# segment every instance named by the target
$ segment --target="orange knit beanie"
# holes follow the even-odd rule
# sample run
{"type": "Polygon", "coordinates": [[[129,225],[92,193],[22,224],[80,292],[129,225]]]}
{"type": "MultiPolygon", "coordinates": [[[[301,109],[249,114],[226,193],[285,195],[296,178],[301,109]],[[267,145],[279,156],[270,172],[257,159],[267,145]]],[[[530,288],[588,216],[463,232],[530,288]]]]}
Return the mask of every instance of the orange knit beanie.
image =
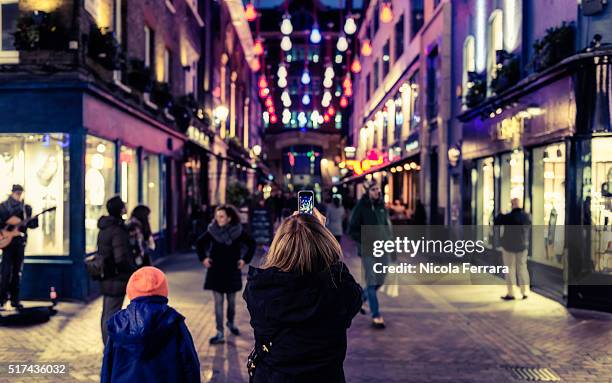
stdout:
{"type": "Polygon", "coordinates": [[[167,280],[164,273],[158,268],[150,266],[146,266],[141,268],[132,274],[127,285],[127,295],[130,300],[144,296],[159,296],[168,297],[168,287],[167,280]]]}

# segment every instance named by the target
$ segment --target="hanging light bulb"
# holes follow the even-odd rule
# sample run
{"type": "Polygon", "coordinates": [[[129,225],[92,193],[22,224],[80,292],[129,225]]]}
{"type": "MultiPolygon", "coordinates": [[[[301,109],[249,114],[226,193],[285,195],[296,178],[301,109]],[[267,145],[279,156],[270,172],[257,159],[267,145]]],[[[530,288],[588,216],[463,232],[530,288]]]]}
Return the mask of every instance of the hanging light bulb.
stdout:
{"type": "Polygon", "coordinates": [[[285,88],[287,85],[287,81],[286,77],[280,77],[278,80],[278,86],[281,88],[285,88]]]}
{"type": "Polygon", "coordinates": [[[304,94],[302,98],[302,103],[305,105],[309,105],[311,100],[309,94],[304,94]]]}
{"type": "Polygon", "coordinates": [[[257,12],[254,5],[251,3],[250,3],[246,5],[245,10],[245,16],[247,20],[247,21],[251,22],[255,20],[257,17],[257,12]]]}
{"type": "Polygon", "coordinates": [[[310,42],[314,44],[316,44],[320,43],[321,39],[321,35],[318,24],[319,23],[315,22],[311,31],[310,36],[310,42]]]}
{"type": "Polygon", "coordinates": [[[355,21],[353,17],[351,16],[350,16],[346,19],[344,27],[344,31],[347,35],[351,35],[355,33],[357,29],[357,26],[355,21]]]}
{"type": "Polygon", "coordinates": [[[310,83],[311,80],[308,68],[305,68],[303,73],[301,77],[301,80],[302,84],[306,85],[310,83]]]}
{"type": "Polygon", "coordinates": [[[281,41],[281,42],[280,46],[283,51],[287,51],[291,50],[292,46],[292,43],[289,37],[290,36],[284,36],[281,41]]]}
{"type": "Polygon", "coordinates": [[[260,58],[255,58],[252,63],[251,68],[252,71],[254,72],[258,72],[261,68],[261,63],[259,59],[260,58]]]}
{"type": "Polygon", "coordinates": [[[267,109],[268,113],[273,114],[275,114],[275,108],[272,104],[272,106],[269,106],[267,109]]]}
{"type": "Polygon", "coordinates": [[[259,78],[258,85],[261,88],[266,88],[268,85],[268,83],[265,75],[261,74],[259,78]]]}
{"type": "Polygon", "coordinates": [[[303,111],[298,114],[298,123],[301,128],[307,125],[307,119],[305,114],[303,111]]]}
{"type": "Polygon", "coordinates": [[[276,124],[278,120],[277,116],[274,114],[272,114],[269,119],[271,124],[276,124]]]}
{"type": "Polygon", "coordinates": [[[341,54],[337,53],[339,54],[336,54],[335,59],[335,63],[340,64],[341,64],[343,59],[341,54]]]}
{"type": "Polygon", "coordinates": [[[287,108],[291,106],[292,105],[291,98],[289,97],[285,98],[282,99],[283,106],[287,108]]]}
{"type": "Polygon", "coordinates": [[[312,122],[313,120],[313,123],[318,123],[319,115],[319,113],[316,109],[311,113],[310,118],[312,122]]]}
{"type": "Polygon", "coordinates": [[[343,98],[342,96],[339,103],[342,108],[346,108],[348,105],[348,100],[347,98],[343,96],[343,98]]]}
{"type": "Polygon", "coordinates": [[[341,35],[338,40],[337,42],[336,49],[337,47],[338,51],[343,52],[347,50],[348,48],[348,42],[345,36],[343,35],[341,35]]]}
{"type": "Polygon", "coordinates": [[[353,94],[352,87],[346,87],[344,90],[344,96],[348,97],[352,97],[353,94]]]}
{"type": "Polygon", "coordinates": [[[262,40],[259,38],[257,38],[254,44],[253,49],[253,53],[258,56],[263,54],[264,53],[264,49],[262,40]]]}
{"type": "Polygon", "coordinates": [[[326,88],[331,88],[333,84],[333,82],[332,78],[325,78],[323,82],[323,86],[326,88]]]}
{"type": "Polygon", "coordinates": [[[291,22],[290,17],[286,12],[283,17],[283,21],[282,21],[280,29],[282,34],[284,35],[288,35],[292,33],[293,29],[292,23],[291,22]]]}
{"type": "Polygon", "coordinates": [[[371,41],[368,39],[366,39],[362,41],[361,54],[365,57],[367,57],[371,55],[372,53],[372,48],[371,41]]]}
{"type": "Polygon", "coordinates": [[[269,108],[269,107],[273,106],[273,101],[271,97],[269,96],[268,96],[265,101],[265,106],[269,108]]]}
{"type": "Polygon", "coordinates": [[[282,113],[282,123],[285,124],[289,124],[291,119],[291,113],[288,109],[284,109],[282,113]]]}
{"type": "Polygon", "coordinates": [[[322,117],[324,118],[324,122],[326,123],[330,121],[330,117],[327,113],[322,117]]]}
{"type": "Polygon", "coordinates": [[[380,11],[380,21],[384,23],[388,23],[392,22],[393,18],[393,13],[390,2],[383,2],[382,7],[380,11]]]}
{"type": "Polygon", "coordinates": [[[327,66],[324,73],[324,77],[327,78],[333,78],[335,73],[334,72],[333,68],[330,64],[330,66],[327,66]]]}
{"type": "Polygon", "coordinates": [[[281,99],[284,99],[289,98],[289,92],[286,90],[284,90],[281,95],[281,99]]]}
{"type": "Polygon", "coordinates": [[[348,76],[348,73],[344,80],[342,84],[343,88],[345,88],[352,87],[352,82],[349,74],[348,76]]]}
{"type": "Polygon", "coordinates": [[[323,98],[321,103],[322,107],[327,107],[329,106],[331,101],[330,100],[330,99],[323,98]]]}
{"type": "Polygon", "coordinates": [[[282,77],[286,77],[287,75],[287,70],[285,65],[280,65],[277,71],[277,75],[279,78],[282,77]]]}
{"type": "Polygon", "coordinates": [[[335,115],[336,112],[334,107],[333,106],[329,106],[326,113],[331,116],[335,115]]]}
{"type": "Polygon", "coordinates": [[[269,93],[269,89],[267,88],[260,88],[259,94],[260,98],[262,98],[266,97],[269,93]]]}
{"type": "Polygon", "coordinates": [[[360,73],[362,68],[361,65],[360,61],[358,57],[355,57],[351,65],[351,71],[354,73],[360,73]]]}

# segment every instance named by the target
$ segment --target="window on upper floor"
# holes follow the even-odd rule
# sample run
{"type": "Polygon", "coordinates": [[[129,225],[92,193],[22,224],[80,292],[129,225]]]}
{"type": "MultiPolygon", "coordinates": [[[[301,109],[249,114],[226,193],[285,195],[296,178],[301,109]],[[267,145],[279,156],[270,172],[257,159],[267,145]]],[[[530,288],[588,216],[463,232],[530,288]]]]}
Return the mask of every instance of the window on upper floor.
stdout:
{"type": "Polygon", "coordinates": [[[172,70],[172,58],[171,53],[168,48],[164,48],[163,55],[163,71],[162,82],[169,84],[170,84],[172,78],[171,74],[172,70]]]}
{"type": "Polygon", "coordinates": [[[0,64],[18,63],[18,53],[15,48],[14,33],[16,32],[19,13],[18,0],[0,0],[0,64]]]}
{"type": "Polygon", "coordinates": [[[415,36],[424,24],[424,0],[411,0],[411,39],[415,36]]]}
{"type": "Polygon", "coordinates": [[[377,1],[377,2],[375,6],[373,20],[373,37],[375,37],[378,31],[380,24],[380,1],[377,1]]]}
{"type": "Polygon", "coordinates": [[[489,20],[488,42],[487,57],[487,84],[490,84],[492,79],[494,79],[497,66],[497,52],[503,50],[503,13],[501,9],[493,11],[489,20]]]}
{"type": "Polygon", "coordinates": [[[379,86],[379,61],[377,58],[373,66],[373,71],[372,75],[373,79],[373,92],[376,92],[379,86]]]}
{"type": "Polygon", "coordinates": [[[440,5],[441,1],[442,0],[434,0],[434,9],[438,7],[440,5]]]}
{"type": "Polygon", "coordinates": [[[476,72],[476,54],[475,39],[472,35],[466,37],[463,47],[463,63],[462,84],[462,88],[464,99],[468,90],[469,76],[469,72],[476,72]]]}
{"type": "Polygon", "coordinates": [[[382,79],[385,79],[388,74],[390,70],[390,63],[391,59],[390,54],[390,40],[387,40],[384,46],[383,46],[382,67],[382,79]]]}
{"type": "Polygon", "coordinates": [[[404,23],[405,25],[404,19],[404,15],[401,15],[395,25],[395,39],[394,56],[394,60],[397,61],[402,55],[404,51],[404,23]]]}
{"type": "Polygon", "coordinates": [[[144,64],[146,68],[155,68],[155,31],[151,28],[145,24],[144,29],[144,37],[145,49],[144,64]]]}
{"type": "Polygon", "coordinates": [[[436,46],[427,57],[426,89],[427,105],[426,111],[428,120],[434,120],[438,117],[439,83],[439,78],[440,61],[437,47],[436,46]]]}
{"type": "Polygon", "coordinates": [[[368,73],[365,78],[365,84],[366,88],[365,97],[366,95],[365,100],[369,100],[369,99],[371,96],[371,77],[370,73],[368,73]]]}

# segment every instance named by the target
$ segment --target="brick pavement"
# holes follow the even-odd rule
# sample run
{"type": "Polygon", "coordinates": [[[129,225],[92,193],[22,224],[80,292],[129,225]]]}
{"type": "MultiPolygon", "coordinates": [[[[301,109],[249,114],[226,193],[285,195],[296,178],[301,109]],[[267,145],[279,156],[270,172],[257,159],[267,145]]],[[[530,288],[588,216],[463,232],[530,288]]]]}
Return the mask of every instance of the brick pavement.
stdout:
{"type": "MultiPolygon", "coordinates": [[[[415,382],[517,382],[506,367],[514,366],[551,368],[566,383],[612,383],[612,320],[610,316],[579,312],[570,312],[557,303],[533,293],[528,301],[502,302],[498,298],[503,292],[502,286],[399,286],[399,296],[393,298],[381,293],[381,308],[389,327],[384,331],[371,330],[368,318],[360,315],[354,321],[349,333],[349,349],[345,365],[347,382],[415,382]]],[[[98,381],[102,349],[99,332],[100,298],[88,304],[59,303],[59,314],[46,324],[24,328],[0,328],[0,362],[35,361],[61,361],[70,363],[70,375],[61,379],[55,377],[10,379],[0,375],[0,382],[19,382],[98,381]]],[[[208,338],[215,333],[211,293],[202,291],[203,272],[193,255],[178,257],[162,266],[169,275],[171,304],[185,315],[200,357],[203,382],[247,382],[244,360],[253,343],[245,306],[238,298],[237,317],[243,335],[239,337],[228,336],[226,345],[208,346],[208,338]]],[[[355,274],[359,274],[358,260],[351,256],[346,260],[355,274]]],[[[353,252],[351,246],[345,246],[347,254],[353,252]]]]}

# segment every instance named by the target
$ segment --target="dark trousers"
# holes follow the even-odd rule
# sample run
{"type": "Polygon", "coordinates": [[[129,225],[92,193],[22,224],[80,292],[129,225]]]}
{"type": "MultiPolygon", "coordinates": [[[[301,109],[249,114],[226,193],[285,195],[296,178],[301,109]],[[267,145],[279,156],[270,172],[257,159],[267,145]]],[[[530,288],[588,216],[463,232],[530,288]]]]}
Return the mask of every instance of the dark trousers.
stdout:
{"type": "Polygon", "coordinates": [[[25,242],[17,238],[15,238],[3,251],[2,260],[0,266],[0,304],[4,304],[7,300],[9,295],[13,305],[19,304],[19,292],[20,288],[21,272],[24,259],[25,242]]]}
{"type": "Polygon", "coordinates": [[[105,345],[107,341],[107,321],[117,312],[121,310],[123,303],[124,295],[120,296],[111,296],[103,295],[103,308],[102,313],[101,320],[102,340],[105,345]]]}
{"type": "Polygon", "coordinates": [[[234,325],[235,309],[235,297],[236,293],[222,293],[214,291],[213,292],[215,307],[216,330],[223,333],[223,318],[224,298],[226,294],[228,303],[227,312],[227,322],[232,325],[234,325]]]}

